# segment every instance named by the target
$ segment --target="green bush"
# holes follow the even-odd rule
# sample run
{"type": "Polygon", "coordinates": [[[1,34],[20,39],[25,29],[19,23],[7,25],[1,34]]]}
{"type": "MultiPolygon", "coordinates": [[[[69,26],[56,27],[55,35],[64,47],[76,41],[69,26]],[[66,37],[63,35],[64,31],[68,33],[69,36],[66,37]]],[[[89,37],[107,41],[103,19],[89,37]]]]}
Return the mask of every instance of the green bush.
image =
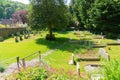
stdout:
{"type": "Polygon", "coordinates": [[[17,79],[22,80],[67,80],[71,77],[73,79],[71,80],[76,80],[75,77],[72,77],[70,75],[70,77],[66,74],[65,73],[63,74],[64,73],[60,74],[59,72],[51,72],[45,69],[46,68],[36,67],[32,67],[34,68],[29,68],[25,70],[25,69],[20,70],[18,73],[11,74],[11,75],[7,77],[7,79],[14,80],[19,80],[17,79]],[[12,79],[11,77],[12,75],[12,79]]]}
{"type": "Polygon", "coordinates": [[[105,66],[103,72],[105,79],[106,80],[120,80],[120,62],[115,60],[110,62],[105,63],[105,66]]]}

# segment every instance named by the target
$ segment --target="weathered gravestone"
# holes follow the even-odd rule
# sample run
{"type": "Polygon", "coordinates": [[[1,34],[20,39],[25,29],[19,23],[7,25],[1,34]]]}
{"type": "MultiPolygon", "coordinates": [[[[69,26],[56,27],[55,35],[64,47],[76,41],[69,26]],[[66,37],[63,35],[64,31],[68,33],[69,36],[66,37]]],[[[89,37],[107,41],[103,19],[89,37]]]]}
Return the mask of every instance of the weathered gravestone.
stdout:
{"type": "Polygon", "coordinates": [[[101,57],[102,57],[108,61],[110,61],[110,56],[109,55],[104,48],[99,48],[98,54],[100,58],[101,57]]]}
{"type": "Polygon", "coordinates": [[[19,37],[21,42],[23,39],[21,35],[19,37]]]}
{"type": "Polygon", "coordinates": [[[15,38],[15,42],[19,42],[18,37],[17,35],[15,38]]]}
{"type": "Polygon", "coordinates": [[[77,61],[76,68],[76,69],[78,77],[80,76],[80,66],[78,62],[77,61]]]}
{"type": "Polygon", "coordinates": [[[71,65],[74,65],[75,63],[74,58],[74,54],[72,52],[72,60],[69,61],[70,66],[71,65]]]}

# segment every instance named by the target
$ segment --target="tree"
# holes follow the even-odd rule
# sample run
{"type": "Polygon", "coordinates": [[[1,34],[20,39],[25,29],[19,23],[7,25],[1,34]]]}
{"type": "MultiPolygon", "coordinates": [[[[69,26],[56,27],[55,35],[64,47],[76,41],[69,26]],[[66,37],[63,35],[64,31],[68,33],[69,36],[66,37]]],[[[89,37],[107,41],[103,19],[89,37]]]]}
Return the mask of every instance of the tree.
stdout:
{"type": "Polygon", "coordinates": [[[27,9],[27,5],[25,4],[19,3],[21,2],[16,2],[9,0],[0,0],[0,19],[4,19],[5,18],[10,19],[11,18],[13,13],[19,10],[27,9]]]}
{"type": "Polygon", "coordinates": [[[69,19],[68,16],[69,18],[69,13],[68,9],[63,0],[30,0],[31,4],[31,8],[29,18],[30,25],[33,30],[34,30],[48,29],[49,30],[49,34],[46,35],[46,39],[49,40],[54,40],[55,38],[53,34],[53,33],[52,29],[54,28],[61,29],[66,27],[69,23],[69,19]]]}
{"type": "Polygon", "coordinates": [[[89,18],[92,25],[93,26],[97,29],[100,29],[98,30],[108,32],[115,33],[120,33],[120,29],[119,31],[120,25],[120,19],[119,21],[120,15],[120,1],[118,0],[95,0],[95,1],[92,8],[89,12],[89,18]]]}
{"type": "Polygon", "coordinates": [[[92,8],[92,4],[93,4],[95,0],[71,0],[70,8],[71,10],[69,11],[73,11],[71,13],[75,22],[77,22],[75,21],[79,22],[80,27],[83,28],[90,28],[89,20],[89,16],[88,11],[92,8]]]}
{"type": "Polygon", "coordinates": [[[13,15],[12,13],[12,18],[16,24],[16,22],[22,22],[24,25],[24,23],[28,23],[28,17],[27,19],[28,11],[26,10],[18,10],[20,11],[16,11],[13,15]]]}

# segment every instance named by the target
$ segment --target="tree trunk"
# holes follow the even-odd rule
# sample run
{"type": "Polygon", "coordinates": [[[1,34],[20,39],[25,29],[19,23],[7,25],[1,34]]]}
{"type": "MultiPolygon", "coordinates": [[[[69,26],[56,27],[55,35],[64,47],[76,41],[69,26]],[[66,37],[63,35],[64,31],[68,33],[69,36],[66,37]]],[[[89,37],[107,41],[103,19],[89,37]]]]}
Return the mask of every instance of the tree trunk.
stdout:
{"type": "Polygon", "coordinates": [[[49,27],[49,35],[51,38],[53,34],[52,33],[52,27],[49,27]]]}
{"type": "Polygon", "coordinates": [[[51,40],[49,41],[55,40],[55,37],[52,31],[52,26],[49,26],[49,34],[46,35],[46,40],[51,40]]]}

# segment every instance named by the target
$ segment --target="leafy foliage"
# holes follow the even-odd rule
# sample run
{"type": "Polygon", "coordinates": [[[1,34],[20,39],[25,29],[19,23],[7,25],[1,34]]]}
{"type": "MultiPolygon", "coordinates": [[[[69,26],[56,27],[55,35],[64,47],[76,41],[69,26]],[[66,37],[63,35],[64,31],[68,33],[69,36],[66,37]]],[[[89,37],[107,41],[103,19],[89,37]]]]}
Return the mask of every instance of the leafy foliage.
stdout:
{"type": "MultiPolygon", "coordinates": [[[[87,29],[91,30],[92,31],[96,31],[98,34],[98,32],[100,33],[101,31],[106,34],[109,33],[115,35],[119,33],[120,33],[120,29],[119,31],[120,25],[120,20],[119,22],[120,14],[120,1],[118,0],[73,0],[75,1],[72,6],[73,11],[72,14],[78,14],[76,15],[75,16],[81,25],[79,26],[83,26],[82,25],[87,29]]],[[[112,37],[110,36],[110,38],[114,38],[112,37]]],[[[115,38],[118,36],[113,37],[115,38]]],[[[74,19],[74,16],[73,17],[74,19]]]]}
{"type": "Polygon", "coordinates": [[[17,22],[22,22],[24,25],[24,23],[28,23],[28,18],[27,17],[28,11],[26,10],[18,10],[20,11],[16,11],[13,15],[12,13],[12,18],[15,24],[17,22]]]}
{"type": "Polygon", "coordinates": [[[11,18],[12,14],[16,11],[19,10],[28,8],[27,7],[27,5],[17,2],[16,2],[9,0],[0,0],[0,19],[7,18],[7,19],[11,18]]]}
{"type": "Polygon", "coordinates": [[[69,13],[68,9],[65,5],[63,0],[32,0],[30,1],[31,3],[31,10],[29,18],[31,28],[35,30],[48,29],[51,37],[53,36],[52,33],[52,29],[54,28],[61,29],[65,27],[67,27],[67,26],[69,22],[69,13]]]}
{"type": "Polygon", "coordinates": [[[105,80],[119,80],[120,78],[120,72],[119,74],[120,70],[120,67],[119,69],[120,65],[120,62],[115,60],[110,62],[109,61],[106,65],[105,63],[105,69],[104,67],[103,73],[105,77],[105,80]]]}

